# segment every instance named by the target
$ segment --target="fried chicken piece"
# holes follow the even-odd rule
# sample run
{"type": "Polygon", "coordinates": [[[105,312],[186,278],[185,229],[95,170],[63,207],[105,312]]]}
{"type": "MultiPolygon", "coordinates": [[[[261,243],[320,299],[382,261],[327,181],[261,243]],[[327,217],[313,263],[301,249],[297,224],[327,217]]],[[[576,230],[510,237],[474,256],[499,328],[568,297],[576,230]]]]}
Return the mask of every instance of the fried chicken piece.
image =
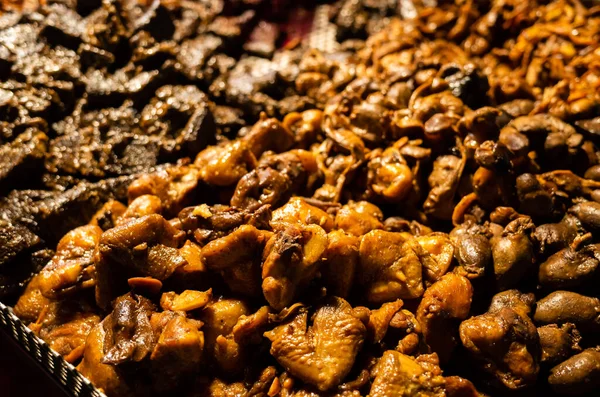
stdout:
{"type": "Polygon", "coordinates": [[[162,200],[157,196],[149,194],[145,194],[132,199],[120,218],[116,221],[115,226],[126,222],[132,219],[139,218],[146,215],[157,214],[161,214],[163,210],[162,200]]]}
{"type": "Polygon", "coordinates": [[[76,290],[93,287],[94,283],[94,263],[93,256],[99,242],[102,231],[98,226],[90,225],[86,225],[77,228],[66,234],[59,242],[57,246],[56,252],[52,259],[42,270],[37,277],[39,277],[38,285],[42,294],[51,299],[55,299],[64,294],[76,290]]]}
{"type": "Polygon", "coordinates": [[[465,155],[461,158],[453,155],[444,155],[436,158],[433,164],[433,169],[428,179],[430,190],[426,200],[423,205],[424,212],[437,218],[447,220],[451,220],[454,207],[454,199],[464,168],[466,160],[465,155]]]}
{"type": "Polygon", "coordinates": [[[178,390],[197,373],[202,359],[204,344],[204,334],[199,330],[201,322],[187,318],[180,312],[167,311],[156,314],[154,305],[147,299],[135,294],[129,293],[116,299],[113,311],[99,324],[90,333],[86,342],[83,359],[78,367],[79,371],[107,394],[121,396],[159,394],[178,390]],[[133,374],[125,364],[133,362],[140,363],[137,371],[133,374]]]}
{"type": "Polygon", "coordinates": [[[480,393],[479,393],[475,387],[472,382],[464,378],[457,376],[449,376],[445,378],[445,385],[446,397],[485,397],[480,393]]]}
{"type": "Polygon", "coordinates": [[[295,141],[294,136],[291,131],[275,118],[267,118],[261,115],[261,120],[254,124],[248,133],[240,139],[250,148],[250,150],[258,159],[265,151],[272,151],[277,153],[281,153],[291,148],[295,141]]]}
{"type": "Polygon", "coordinates": [[[93,216],[89,223],[91,225],[99,226],[103,231],[105,231],[115,226],[122,215],[126,211],[127,207],[118,201],[111,199],[104,204],[93,216]]]}
{"type": "Polygon", "coordinates": [[[408,195],[412,188],[414,176],[412,171],[401,154],[398,143],[405,144],[407,140],[402,140],[384,150],[380,156],[373,157],[369,162],[368,166],[371,174],[370,187],[375,194],[379,196],[385,201],[393,203],[399,203],[408,195]]]}
{"type": "Polygon", "coordinates": [[[161,201],[165,216],[176,216],[178,212],[191,202],[195,195],[195,190],[202,173],[201,168],[190,165],[179,163],[180,164],[167,166],[159,170],[152,173],[144,174],[130,184],[128,191],[128,197],[130,204],[135,199],[143,195],[149,194],[157,196],[161,201]]]}
{"type": "Polygon", "coordinates": [[[264,297],[275,310],[280,310],[291,304],[297,296],[299,290],[315,277],[320,263],[328,244],[327,234],[321,227],[313,224],[307,225],[284,223],[274,225],[275,233],[266,244],[263,254],[262,277],[262,288],[264,297]]]}
{"type": "Polygon", "coordinates": [[[167,311],[160,313],[153,313],[150,322],[153,329],[156,341],[150,356],[150,369],[152,376],[152,386],[156,394],[170,393],[175,389],[182,389],[186,382],[199,372],[204,358],[204,334],[199,328],[203,325],[200,321],[188,318],[176,312],[167,311]]]}
{"type": "Polygon", "coordinates": [[[160,305],[163,310],[178,311],[182,311],[186,312],[202,308],[207,305],[212,298],[212,290],[210,289],[206,292],[191,290],[186,290],[179,294],[172,291],[162,294],[160,301],[160,305]]]}
{"type": "Polygon", "coordinates": [[[148,276],[162,281],[170,277],[177,268],[185,265],[186,261],[178,250],[185,233],[176,229],[160,215],[152,214],[128,221],[102,234],[99,245],[99,253],[96,260],[96,299],[99,307],[106,308],[111,300],[126,289],[127,279],[136,276],[148,276]]]}
{"type": "Polygon", "coordinates": [[[382,222],[383,218],[383,214],[379,208],[375,205],[366,201],[350,201],[345,205],[341,207],[338,211],[335,218],[335,223],[336,227],[345,231],[345,232],[355,236],[361,236],[375,229],[383,229],[384,227],[382,222]]]}
{"type": "Polygon", "coordinates": [[[252,297],[261,296],[261,255],[272,233],[267,231],[263,231],[249,225],[242,225],[230,234],[210,242],[202,248],[201,253],[202,262],[208,269],[219,272],[228,286],[233,292],[252,297]]]}
{"type": "Polygon", "coordinates": [[[43,311],[47,309],[52,300],[43,295],[40,288],[40,276],[36,275],[28,283],[23,293],[19,298],[13,309],[16,316],[20,318],[23,322],[28,323],[34,322],[39,318],[43,311]]]}
{"type": "Polygon", "coordinates": [[[38,318],[27,326],[51,347],[55,351],[64,357],[67,362],[74,362],[81,358],[87,336],[95,325],[99,323],[101,319],[87,294],[79,294],[76,300],[68,300],[50,301],[40,308],[40,312],[38,318]]]}
{"type": "Polygon", "coordinates": [[[441,374],[441,370],[435,361],[435,355],[432,357],[421,356],[416,359],[393,350],[387,350],[383,355],[374,368],[372,372],[373,382],[369,393],[369,397],[386,397],[390,396],[409,397],[415,396],[428,397],[445,397],[444,388],[445,381],[441,374]]]}
{"type": "Polygon", "coordinates": [[[422,280],[422,264],[420,258],[427,255],[417,242],[408,245],[407,241],[410,237],[403,233],[395,233],[378,230],[374,230],[363,236],[359,249],[360,263],[359,267],[361,276],[357,281],[365,290],[367,300],[372,303],[382,303],[400,298],[409,299],[420,297],[424,291],[422,280]]]}
{"type": "Polygon", "coordinates": [[[454,246],[446,233],[435,232],[424,236],[420,236],[416,237],[416,240],[423,249],[428,253],[432,260],[423,261],[424,271],[424,276],[427,281],[432,283],[438,281],[448,270],[452,264],[454,256],[454,246]]]}
{"type": "Polygon", "coordinates": [[[513,390],[524,388],[535,383],[539,370],[539,362],[541,354],[539,337],[536,328],[528,316],[520,310],[511,309],[510,305],[504,305],[492,306],[488,312],[478,316],[472,317],[462,322],[459,328],[460,336],[463,345],[473,356],[477,360],[483,362],[483,369],[496,379],[499,385],[505,388],[513,390]]]}
{"type": "Polygon", "coordinates": [[[156,309],[150,300],[141,296],[129,293],[116,299],[113,311],[103,322],[103,326],[107,333],[105,338],[104,355],[102,359],[102,364],[118,365],[128,361],[140,362],[151,354],[154,343],[154,332],[150,323],[150,318],[152,314],[156,309]]]}
{"type": "Polygon", "coordinates": [[[178,216],[182,226],[182,229],[189,233],[193,234],[194,238],[198,244],[204,245],[213,240],[225,236],[238,227],[245,224],[250,225],[262,230],[270,230],[269,222],[272,216],[270,206],[266,205],[250,210],[232,207],[218,204],[211,206],[204,204],[193,207],[188,207],[181,211],[178,216]]]}
{"type": "Polygon", "coordinates": [[[422,328],[425,342],[433,352],[437,353],[441,362],[445,362],[449,359],[452,352],[458,343],[458,328],[460,321],[465,320],[469,314],[472,300],[473,289],[468,279],[459,275],[450,273],[445,275],[426,290],[416,312],[417,319],[422,328]]]}
{"type": "Polygon", "coordinates": [[[334,226],[334,220],[329,214],[321,209],[306,202],[306,200],[300,197],[293,197],[283,206],[274,211],[273,210],[272,222],[276,222],[299,223],[304,225],[315,224],[323,228],[327,232],[331,232],[334,226]]]}
{"type": "Polygon", "coordinates": [[[513,289],[512,290],[508,290],[495,294],[492,299],[488,310],[491,312],[498,311],[503,308],[509,308],[524,316],[531,316],[533,306],[535,302],[535,297],[533,293],[521,293],[519,290],[513,289]]]}
{"type": "Polygon", "coordinates": [[[274,206],[279,206],[290,198],[292,194],[301,194],[310,183],[311,175],[318,171],[315,157],[312,153],[302,150],[293,150],[279,154],[271,154],[263,156],[255,169],[242,177],[238,183],[231,201],[231,206],[252,209],[265,204],[270,204],[274,206]]]}
{"type": "Polygon", "coordinates": [[[107,333],[104,327],[104,321],[94,327],[87,337],[84,350],[82,362],[76,367],[78,371],[92,382],[94,386],[100,389],[107,395],[116,395],[126,397],[135,396],[137,392],[143,392],[147,390],[130,376],[119,367],[107,364],[103,364],[102,360],[105,354],[104,349],[104,345],[107,333]]]}
{"type": "Polygon", "coordinates": [[[317,309],[313,317],[312,327],[308,325],[308,312],[302,308],[290,321],[276,327],[264,335],[272,342],[270,353],[283,367],[293,375],[314,386],[321,391],[326,391],[341,383],[350,371],[353,365],[357,354],[361,348],[366,334],[365,319],[357,317],[352,308],[344,299],[332,297],[317,309]]]}
{"type": "Polygon", "coordinates": [[[566,289],[575,288],[595,283],[597,278],[597,271],[600,264],[600,244],[593,244],[577,247],[578,243],[563,249],[550,256],[547,260],[540,265],[538,273],[538,278],[540,285],[557,289],[566,289]]]}
{"type": "Polygon", "coordinates": [[[403,306],[403,301],[400,299],[392,302],[385,303],[378,309],[370,310],[369,321],[367,325],[368,337],[368,341],[371,343],[380,343],[386,335],[391,321],[395,314],[401,310],[403,306]]]}
{"type": "Polygon", "coordinates": [[[249,316],[251,312],[247,304],[243,301],[235,299],[223,299],[209,303],[201,312],[200,319],[204,324],[203,329],[205,337],[205,347],[207,360],[213,362],[225,375],[236,374],[243,370],[248,364],[246,360],[250,358],[248,350],[240,343],[236,340],[233,332],[235,327],[243,316],[249,316]]]}
{"type": "Polygon", "coordinates": [[[465,222],[452,230],[449,236],[455,247],[455,255],[459,266],[454,271],[463,275],[470,279],[475,279],[483,277],[487,269],[491,269],[493,262],[492,249],[487,230],[479,225],[469,222],[465,222]]]}
{"type": "Polygon", "coordinates": [[[256,167],[257,162],[256,158],[248,146],[244,141],[235,140],[220,146],[211,146],[205,149],[197,155],[194,164],[200,171],[200,178],[208,184],[218,186],[231,186],[237,183],[243,176],[256,167]]]}
{"type": "Polygon", "coordinates": [[[360,241],[358,237],[348,234],[341,230],[335,230],[327,235],[328,244],[324,254],[324,259],[321,265],[321,272],[324,283],[327,288],[330,295],[337,296],[344,298],[348,297],[353,287],[357,270],[359,259],[359,249],[360,241]]]}

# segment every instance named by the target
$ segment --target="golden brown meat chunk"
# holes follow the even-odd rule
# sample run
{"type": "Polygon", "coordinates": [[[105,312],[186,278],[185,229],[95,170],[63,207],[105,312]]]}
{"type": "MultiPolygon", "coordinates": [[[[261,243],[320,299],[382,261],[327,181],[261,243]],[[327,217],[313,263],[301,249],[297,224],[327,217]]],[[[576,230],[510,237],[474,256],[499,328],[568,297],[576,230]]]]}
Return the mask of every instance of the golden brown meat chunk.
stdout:
{"type": "Polygon", "coordinates": [[[299,223],[304,225],[315,224],[323,228],[327,233],[333,230],[334,222],[333,218],[326,212],[321,209],[306,202],[306,200],[300,197],[293,197],[283,206],[273,211],[272,222],[276,222],[299,223]]]}
{"type": "Polygon", "coordinates": [[[504,230],[501,237],[495,240],[493,244],[492,250],[494,269],[498,286],[501,289],[506,289],[514,286],[519,283],[526,273],[531,270],[535,262],[534,248],[528,234],[534,229],[534,225],[529,217],[516,219],[508,224],[504,230]]]}
{"type": "Polygon", "coordinates": [[[339,229],[327,234],[328,245],[324,253],[324,259],[321,265],[321,272],[324,283],[327,288],[330,295],[346,298],[353,287],[357,270],[359,258],[359,249],[360,241],[358,237],[347,234],[339,229]]]}
{"type": "Polygon", "coordinates": [[[254,124],[250,130],[245,136],[241,138],[242,142],[246,143],[254,155],[258,158],[266,151],[271,151],[280,153],[290,149],[295,141],[294,136],[291,131],[274,118],[267,118],[261,115],[261,120],[254,124]]]}
{"type": "Polygon", "coordinates": [[[186,261],[178,250],[185,233],[176,229],[160,215],[152,214],[128,221],[102,234],[99,245],[99,254],[96,261],[96,299],[99,306],[106,308],[111,300],[127,289],[127,279],[136,276],[148,276],[160,280],[164,280],[172,275],[177,268],[185,265],[186,261]]]}
{"type": "Polygon", "coordinates": [[[390,325],[390,322],[393,318],[403,307],[403,301],[399,299],[393,302],[384,303],[379,309],[371,310],[370,312],[369,321],[367,325],[369,343],[380,343],[385,337],[390,325]]]}
{"type": "Polygon", "coordinates": [[[421,326],[426,343],[432,351],[438,354],[440,361],[445,362],[449,359],[453,350],[458,343],[458,327],[461,321],[468,317],[472,301],[473,289],[468,279],[459,275],[448,273],[426,290],[416,312],[417,320],[421,326]]]}
{"type": "Polygon", "coordinates": [[[180,212],[178,216],[182,229],[193,235],[196,242],[202,246],[213,240],[227,235],[240,226],[245,224],[253,226],[259,229],[270,230],[269,220],[270,222],[272,215],[269,204],[251,210],[236,208],[219,204],[211,206],[204,204],[200,205],[186,208],[180,212]]]}
{"type": "Polygon", "coordinates": [[[329,390],[339,384],[351,370],[357,354],[361,348],[366,334],[365,319],[357,318],[351,306],[344,300],[340,298],[331,298],[318,308],[313,317],[312,327],[308,325],[308,312],[302,308],[289,322],[279,325],[264,335],[271,341],[271,353],[283,367],[293,375],[323,391],[329,390]]]}
{"type": "Polygon", "coordinates": [[[447,234],[438,232],[434,232],[426,235],[416,237],[416,240],[419,244],[429,255],[431,260],[423,260],[424,272],[424,278],[431,283],[438,281],[449,269],[453,262],[455,249],[447,234]]]}
{"type": "Polygon", "coordinates": [[[596,331],[600,330],[600,299],[568,291],[554,291],[538,301],[533,319],[539,324],[560,324],[569,322],[575,324],[580,331],[596,331]]]}
{"type": "Polygon", "coordinates": [[[278,206],[284,203],[294,194],[300,194],[308,192],[307,188],[312,182],[312,176],[317,170],[317,164],[313,154],[303,150],[293,150],[279,154],[265,154],[259,162],[256,168],[242,177],[238,183],[230,203],[234,207],[253,209],[262,205],[267,204],[278,206]]]}
{"type": "Polygon", "coordinates": [[[235,299],[223,299],[212,302],[203,309],[200,318],[204,322],[203,330],[205,334],[206,348],[206,358],[213,363],[225,375],[229,376],[239,373],[249,365],[249,361],[252,357],[247,345],[256,342],[256,335],[260,335],[267,320],[268,311],[261,309],[256,313],[252,314],[247,304],[243,301],[235,299]]]}
{"type": "Polygon", "coordinates": [[[370,189],[378,196],[385,201],[393,203],[399,203],[409,194],[413,186],[414,175],[400,151],[401,146],[406,145],[407,139],[402,139],[383,151],[380,156],[373,157],[369,162],[368,166],[370,173],[370,189]]]}
{"type": "Polygon", "coordinates": [[[98,226],[91,225],[87,225],[76,228],[65,235],[58,243],[56,253],[50,262],[45,266],[37,277],[39,277],[38,283],[41,293],[49,298],[54,299],[61,295],[74,290],[93,287],[94,283],[94,262],[93,258],[94,252],[99,242],[102,231],[98,226]]]}
{"type": "Polygon", "coordinates": [[[116,299],[113,311],[99,324],[90,333],[86,342],[83,359],[78,368],[82,374],[90,379],[94,385],[109,395],[121,396],[158,394],[177,391],[198,372],[204,350],[204,335],[199,329],[201,325],[199,321],[186,318],[181,312],[166,311],[156,314],[154,305],[146,298],[130,293],[116,299]],[[141,363],[135,373],[128,372],[126,363],[141,363]]]}
{"type": "Polygon", "coordinates": [[[154,313],[150,319],[150,323],[154,331],[155,344],[150,355],[150,369],[152,377],[152,387],[156,394],[168,393],[178,389],[182,390],[181,386],[199,372],[204,358],[204,334],[200,329],[202,323],[184,316],[179,313],[168,312],[154,313]]]}
{"type": "Polygon", "coordinates": [[[428,178],[430,190],[426,200],[423,205],[425,212],[437,218],[447,220],[451,219],[454,207],[454,197],[465,165],[466,157],[461,158],[451,155],[444,155],[438,157],[434,162],[432,171],[428,178]]]}
{"type": "Polygon", "coordinates": [[[560,326],[553,324],[542,326],[537,329],[542,350],[541,363],[558,363],[581,351],[579,344],[581,340],[581,336],[573,323],[565,323],[560,326]]]}
{"type": "Polygon", "coordinates": [[[55,351],[64,357],[67,362],[74,362],[81,358],[87,336],[95,325],[99,323],[101,319],[97,313],[97,309],[91,304],[89,295],[83,294],[78,294],[76,300],[69,300],[53,301],[41,308],[40,314],[34,323],[29,324],[28,327],[42,339],[55,351]]]}
{"type": "Polygon", "coordinates": [[[149,194],[157,196],[161,200],[162,206],[166,216],[176,216],[176,214],[193,200],[198,182],[201,176],[201,170],[192,165],[181,164],[168,166],[152,173],[142,175],[131,184],[128,189],[128,198],[130,203],[138,197],[149,194]]]}
{"type": "Polygon", "coordinates": [[[383,229],[383,214],[377,206],[366,201],[361,201],[357,202],[351,201],[343,207],[336,213],[335,222],[336,227],[343,230],[347,233],[356,236],[361,236],[375,229],[383,229]]]}
{"type": "Polygon", "coordinates": [[[194,164],[200,171],[200,178],[205,182],[211,185],[222,186],[230,186],[236,184],[243,176],[256,167],[257,161],[251,150],[245,142],[236,140],[219,146],[212,146],[207,148],[198,154],[195,160],[194,164]]]}
{"type": "Polygon", "coordinates": [[[400,298],[405,299],[419,298],[423,293],[422,270],[421,258],[426,254],[418,243],[409,244],[407,238],[412,238],[404,234],[375,230],[364,235],[361,241],[359,252],[360,256],[360,276],[356,281],[366,289],[366,299],[373,303],[382,303],[400,298]]]}
{"type": "Polygon", "coordinates": [[[596,394],[600,385],[600,353],[597,348],[591,348],[573,356],[552,368],[548,380],[552,388],[558,393],[580,395],[592,395],[596,394]]]}
{"type": "Polygon", "coordinates": [[[479,393],[475,387],[472,382],[464,378],[457,376],[449,376],[445,378],[445,385],[446,397],[485,397],[480,393],[479,393]]]}
{"type": "Polygon", "coordinates": [[[114,200],[109,200],[95,213],[89,223],[89,224],[93,225],[98,226],[104,231],[116,226],[118,220],[122,215],[126,211],[127,207],[118,201],[114,200]]]}
{"type": "Polygon", "coordinates": [[[483,369],[493,376],[500,385],[508,389],[520,389],[534,384],[538,375],[541,352],[538,334],[535,326],[527,315],[514,310],[507,306],[502,306],[497,310],[492,310],[484,314],[470,318],[462,322],[459,329],[461,341],[465,347],[473,356],[477,360],[483,363],[483,369]]]}
{"type": "Polygon", "coordinates": [[[416,359],[393,350],[388,350],[383,355],[372,371],[373,381],[368,397],[387,397],[391,396],[408,397],[416,396],[425,397],[445,397],[444,387],[445,381],[441,375],[441,371],[435,362],[435,357],[431,357],[421,356],[416,359]]]}
{"type": "Polygon", "coordinates": [[[307,225],[281,223],[274,226],[276,232],[267,243],[263,253],[262,278],[262,288],[264,297],[274,310],[280,310],[292,304],[300,289],[316,276],[320,263],[328,244],[327,235],[321,227],[313,224],[307,225]]]}
{"type": "Polygon", "coordinates": [[[145,194],[135,198],[131,201],[122,215],[115,224],[114,226],[125,223],[131,219],[138,218],[146,215],[157,214],[161,214],[163,209],[162,203],[161,199],[157,196],[149,194],[145,194]]]}
{"type": "Polygon", "coordinates": [[[266,244],[272,233],[267,231],[258,230],[254,226],[242,225],[230,234],[212,241],[202,248],[201,252],[202,262],[208,269],[219,272],[228,286],[233,292],[254,297],[261,295],[261,256],[266,244]]]}
{"type": "Polygon", "coordinates": [[[20,318],[24,323],[36,322],[40,315],[50,304],[52,300],[44,296],[41,291],[39,283],[40,281],[40,276],[36,275],[28,283],[23,293],[19,298],[13,309],[16,316],[20,318]]]}

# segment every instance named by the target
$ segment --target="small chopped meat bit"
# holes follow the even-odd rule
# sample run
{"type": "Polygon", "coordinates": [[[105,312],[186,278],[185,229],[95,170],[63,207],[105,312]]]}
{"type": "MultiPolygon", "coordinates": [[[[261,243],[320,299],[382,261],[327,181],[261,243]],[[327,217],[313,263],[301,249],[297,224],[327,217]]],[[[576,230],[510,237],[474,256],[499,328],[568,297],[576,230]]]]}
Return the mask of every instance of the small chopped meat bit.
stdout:
{"type": "Polygon", "coordinates": [[[62,294],[78,289],[94,287],[94,271],[95,269],[93,257],[103,231],[98,226],[90,225],[86,225],[73,230],[63,237],[60,241],[57,247],[56,253],[50,262],[42,270],[39,275],[38,285],[42,294],[47,297],[55,299],[62,294]]]}
{"type": "Polygon", "coordinates": [[[319,307],[314,314],[311,327],[308,323],[308,314],[307,310],[300,310],[289,322],[279,325],[264,335],[271,341],[271,353],[283,367],[293,375],[323,391],[331,389],[339,384],[348,375],[363,344],[366,334],[365,319],[356,316],[351,306],[344,300],[340,298],[329,298],[329,300],[319,307]]]}
{"type": "Polygon", "coordinates": [[[518,218],[507,225],[501,237],[494,242],[492,251],[494,266],[494,272],[496,276],[497,284],[500,289],[505,289],[516,286],[526,274],[531,271],[535,261],[535,257],[533,245],[528,235],[534,227],[533,223],[530,218],[518,218]]]}
{"type": "Polygon", "coordinates": [[[303,287],[307,285],[316,275],[318,267],[328,245],[327,235],[321,227],[313,224],[309,225],[298,225],[287,223],[274,224],[275,232],[264,248],[262,270],[262,288],[264,297],[275,310],[280,310],[291,304],[303,287]]]}
{"type": "Polygon", "coordinates": [[[373,204],[365,201],[354,202],[353,200],[338,210],[335,219],[336,227],[343,230],[347,233],[357,236],[361,236],[375,229],[383,229],[383,214],[379,208],[373,204]]]}
{"type": "Polygon", "coordinates": [[[441,397],[445,396],[444,387],[445,381],[441,374],[441,370],[433,358],[422,356],[415,358],[403,354],[396,351],[389,350],[385,352],[372,371],[373,381],[370,391],[369,396],[374,397],[400,396],[405,397],[415,396],[432,397],[441,397]]]}
{"type": "Polygon", "coordinates": [[[194,164],[200,171],[200,178],[205,182],[211,185],[222,186],[230,186],[235,184],[246,174],[251,170],[256,167],[256,158],[246,143],[241,141],[233,141],[220,146],[212,146],[207,148],[198,154],[195,160],[194,164]]]}
{"type": "Polygon", "coordinates": [[[257,208],[252,211],[244,209],[235,208],[224,205],[217,205],[211,206],[204,204],[198,206],[186,208],[180,212],[178,216],[182,226],[182,229],[192,234],[198,244],[203,245],[217,238],[223,237],[238,227],[245,224],[250,225],[262,230],[270,228],[269,222],[271,219],[270,205],[265,205],[257,208]]]}
{"type": "Polygon", "coordinates": [[[596,347],[592,349],[587,349],[580,353],[568,359],[551,369],[550,375],[548,381],[551,386],[556,392],[561,393],[577,395],[583,395],[586,393],[595,393],[600,385],[600,353],[596,347]]]}
{"type": "Polygon", "coordinates": [[[109,303],[124,287],[115,282],[114,278],[121,279],[125,282],[127,278],[135,276],[149,276],[159,280],[164,280],[171,276],[176,269],[186,264],[186,261],[177,250],[185,233],[177,230],[159,214],[152,214],[128,221],[102,234],[100,240],[96,264],[96,301],[102,307],[107,307],[109,303]],[[120,277],[115,275],[126,275],[120,277]]]}
{"type": "Polygon", "coordinates": [[[323,228],[326,232],[330,232],[333,228],[334,224],[333,218],[326,212],[321,209],[310,204],[305,199],[298,197],[293,197],[283,206],[274,211],[273,210],[272,222],[276,222],[299,223],[304,225],[315,224],[323,228]]]}
{"type": "Polygon", "coordinates": [[[555,364],[573,355],[573,354],[581,351],[579,344],[581,337],[574,324],[570,323],[566,323],[559,326],[554,324],[538,327],[538,331],[542,352],[541,362],[555,364]]]}
{"type": "Polygon", "coordinates": [[[441,362],[447,362],[454,348],[458,343],[458,327],[461,321],[467,318],[470,310],[473,292],[471,284],[467,278],[455,274],[449,273],[429,287],[425,292],[416,313],[416,318],[421,326],[425,342],[433,352],[437,353],[441,362]]]}
{"type": "Polygon", "coordinates": [[[268,310],[263,308],[253,314],[245,302],[237,299],[222,299],[210,303],[201,311],[200,318],[204,324],[203,328],[206,344],[206,360],[215,364],[224,375],[238,374],[251,365],[253,345],[263,340],[260,336],[264,329],[268,318],[268,310]]]}
{"type": "Polygon", "coordinates": [[[260,230],[250,225],[243,225],[228,235],[212,241],[202,248],[201,252],[202,262],[209,270],[220,272],[225,282],[232,292],[251,297],[261,296],[261,255],[272,233],[260,230]]]}
{"type": "Polygon", "coordinates": [[[307,187],[310,182],[310,176],[317,171],[317,163],[312,153],[301,150],[297,150],[271,155],[265,155],[259,162],[256,168],[242,177],[238,183],[230,204],[235,207],[246,208],[251,210],[264,204],[270,204],[274,206],[279,206],[289,199],[292,194],[301,194],[307,187]]]}
{"type": "Polygon", "coordinates": [[[204,335],[199,329],[201,325],[199,321],[187,318],[179,312],[168,311],[157,313],[153,304],[146,298],[130,293],[116,299],[113,311],[99,324],[90,333],[87,340],[82,361],[77,368],[96,385],[111,395],[131,396],[141,394],[159,394],[180,389],[182,381],[196,373],[201,362],[204,346],[204,335]],[[132,376],[126,368],[133,363],[142,363],[140,371],[132,376]]]}
{"type": "Polygon", "coordinates": [[[445,389],[447,397],[484,397],[484,395],[478,392],[473,383],[466,379],[458,376],[449,376],[445,378],[445,389]]]}
{"type": "Polygon", "coordinates": [[[361,276],[356,281],[366,289],[366,297],[369,302],[376,303],[382,303],[400,298],[404,299],[419,298],[424,291],[422,280],[422,268],[421,257],[427,255],[418,243],[410,244],[406,241],[411,238],[402,233],[395,233],[378,230],[374,230],[363,236],[359,249],[360,263],[359,267],[361,276]]]}
{"type": "Polygon", "coordinates": [[[323,255],[324,257],[321,266],[321,272],[323,279],[325,285],[330,295],[347,298],[354,285],[359,259],[359,249],[360,241],[358,237],[347,234],[340,230],[335,230],[327,235],[328,245],[323,255]]]}
{"type": "Polygon", "coordinates": [[[149,194],[157,196],[160,200],[166,214],[173,216],[186,206],[190,204],[194,196],[201,173],[201,171],[192,165],[177,164],[179,165],[168,166],[161,170],[148,174],[144,174],[137,179],[129,186],[128,193],[128,197],[131,203],[135,199],[143,195],[149,194]]]}
{"type": "Polygon", "coordinates": [[[564,291],[555,291],[538,301],[533,319],[540,324],[561,324],[569,322],[575,324],[580,331],[598,331],[600,328],[600,299],[586,296],[574,292],[564,291]]]}
{"type": "Polygon", "coordinates": [[[535,383],[539,370],[539,363],[541,352],[538,334],[535,326],[526,314],[507,305],[492,306],[487,313],[467,319],[461,323],[459,330],[462,343],[475,359],[483,363],[483,369],[491,375],[501,387],[513,390],[524,388],[535,383]]]}

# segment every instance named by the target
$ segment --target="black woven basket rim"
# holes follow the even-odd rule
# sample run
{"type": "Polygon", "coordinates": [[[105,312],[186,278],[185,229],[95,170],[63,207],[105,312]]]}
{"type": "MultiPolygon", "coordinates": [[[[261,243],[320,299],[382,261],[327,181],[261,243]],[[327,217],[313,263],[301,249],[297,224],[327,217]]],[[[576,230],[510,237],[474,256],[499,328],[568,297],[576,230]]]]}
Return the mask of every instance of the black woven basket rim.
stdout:
{"type": "Polygon", "coordinates": [[[106,395],[93,386],[91,382],[80,373],[74,366],[63,359],[59,354],[54,351],[41,339],[36,335],[14,314],[11,308],[0,302],[0,325],[29,355],[33,359],[52,376],[54,380],[63,386],[64,390],[76,397],[106,397],[106,395]]]}

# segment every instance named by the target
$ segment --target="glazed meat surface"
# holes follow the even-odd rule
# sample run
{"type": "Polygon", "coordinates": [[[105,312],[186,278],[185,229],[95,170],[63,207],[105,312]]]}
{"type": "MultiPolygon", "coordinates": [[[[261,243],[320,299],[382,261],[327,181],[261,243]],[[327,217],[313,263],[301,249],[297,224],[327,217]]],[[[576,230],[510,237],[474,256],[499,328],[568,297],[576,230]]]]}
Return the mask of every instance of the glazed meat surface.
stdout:
{"type": "Polygon", "coordinates": [[[340,0],[321,2],[246,0],[159,0],[3,1],[0,14],[0,297],[32,331],[108,396],[257,397],[446,397],[594,395],[600,382],[600,9],[594,2],[573,0],[340,0]]]}

